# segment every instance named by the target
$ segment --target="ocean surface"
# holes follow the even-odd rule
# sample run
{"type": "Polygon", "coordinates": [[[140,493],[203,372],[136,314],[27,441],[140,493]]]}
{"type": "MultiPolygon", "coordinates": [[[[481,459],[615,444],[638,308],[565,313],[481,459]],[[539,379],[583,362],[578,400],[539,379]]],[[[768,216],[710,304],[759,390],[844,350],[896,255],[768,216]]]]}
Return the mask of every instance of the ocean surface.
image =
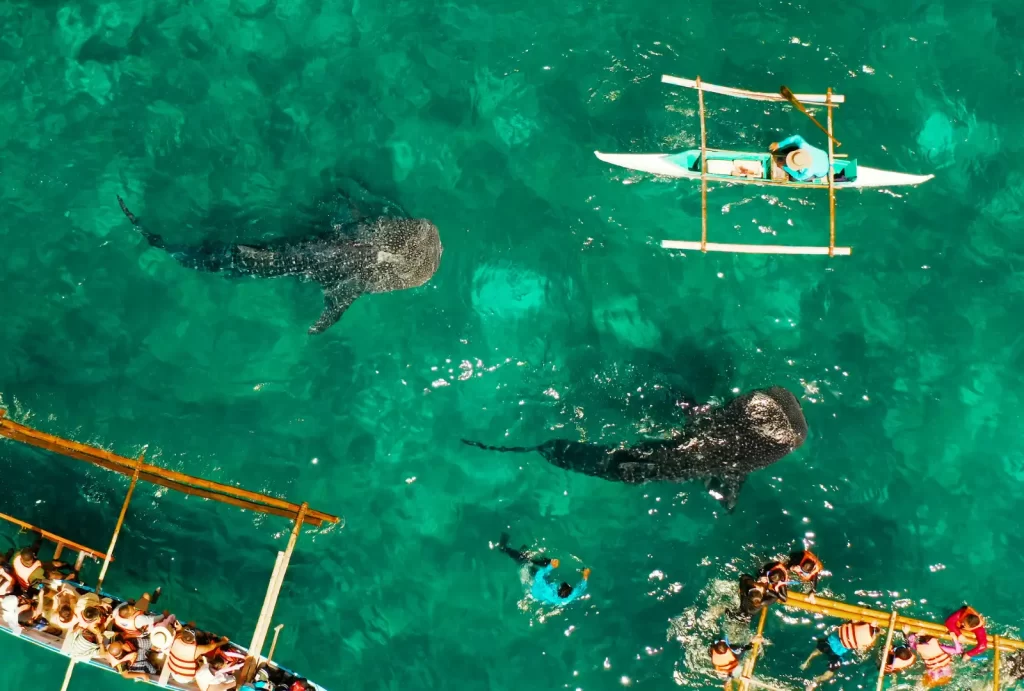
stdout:
{"type": "MultiPolygon", "coordinates": [[[[287,498],[344,517],[336,527],[303,531],[274,619],[285,626],[274,657],[330,689],[504,691],[523,689],[714,688],[704,649],[721,631],[745,641],[743,627],[722,625],[738,576],[768,557],[811,544],[832,574],[822,585],[834,597],[937,618],[969,599],[1000,633],[1015,634],[1024,611],[1018,592],[1024,556],[1020,525],[1024,283],[1023,23],[1019,1],[655,2],[208,0],[201,2],[14,2],[0,4],[0,401],[15,420],[163,466],[287,498]],[[659,83],[663,73],[751,89],[844,94],[834,125],[843,152],[871,167],[937,176],[919,188],[838,192],[837,234],[851,258],[748,256],[662,250],[662,239],[700,239],[700,185],[631,173],[596,160],[592,151],[663,152],[699,146],[696,92],[659,83]],[[306,335],[322,308],[318,286],[293,279],[237,280],[186,269],[136,234],[117,207],[116,194],[169,242],[246,241],[301,234],[304,210],[349,178],[439,227],[445,250],[437,276],[421,289],[360,297],[339,323],[320,336],[306,335]],[[804,447],[748,480],[733,514],[725,513],[699,484],[626,486],[559,470],[538,456],[487,453],[459,440],[526,446],[560,437],[617,443],[662,436],[684,424],[677,399],[725,402],[737,392],[782,385],[800,397],[811,431],[804,447]],[[531,604],[513,561],[491,548],[501,533],[561,560],[564,579],[592,567],[588,598],[558,612],[531,604]]],[[[140,484],[105,589],[131,597],[162,583],[162,608],[247,644],[289,522],[140,484]]],[[[0,510],[103,551],[109,540],[128,481],[98,468],[3,441],[0,445],[0,510]]],[[[828,204],[825,192],[711,185],[708,222],[712,242],[827,244],[828,204]]],[[[756,150],[794,132],[823,147],[825,137],[790,107],[708,94],[708,146],[756,150]]],[[[758,676],[778,688],[796,688],[825,666],[797,669],[823,628],[837,623],[776,610],[758,676]]],[[[64,659],[2,635],[0,689],[60,688],[64,659]]],[[[131,684],[99,671],[78,670],[71,689],[128,689],[131,684]]],[[[845,668],[832,689],[874,684],[876,661],[845,668]]],[[[960,669],[955,688],[979,687],[991,671],[991,657],[960,669]]]]}

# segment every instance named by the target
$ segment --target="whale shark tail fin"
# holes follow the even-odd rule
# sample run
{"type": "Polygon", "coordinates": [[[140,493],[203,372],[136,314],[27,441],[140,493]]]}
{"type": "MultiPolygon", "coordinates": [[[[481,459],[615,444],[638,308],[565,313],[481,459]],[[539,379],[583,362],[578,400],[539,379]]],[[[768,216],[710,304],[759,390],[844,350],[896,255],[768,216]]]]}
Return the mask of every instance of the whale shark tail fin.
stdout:
{"type": "Polygon", "coordinates": [[[127,207],[123,199],[117,194],[117,199],[121,209],[136,229],[139,232],[144,236],[151,246],[161,249],[166,249],[166,244],[160,235],[152,233],[145,229],[139,222],[137,218],[127,207]]]}
{"type": "Polygon", "coordinates": [[[485,450],[502,452],[525,453],[541,450],[539,446],[527,447],[494,446],[486,445],[480,442],[463,439],[461,440],[464,444],[485,450]]]}

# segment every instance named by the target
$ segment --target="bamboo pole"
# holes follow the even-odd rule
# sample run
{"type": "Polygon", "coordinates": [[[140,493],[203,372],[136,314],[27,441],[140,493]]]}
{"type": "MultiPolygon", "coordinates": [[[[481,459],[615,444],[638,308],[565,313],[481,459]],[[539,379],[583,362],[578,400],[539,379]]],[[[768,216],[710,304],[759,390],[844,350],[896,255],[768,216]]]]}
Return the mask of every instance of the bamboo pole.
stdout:
{"type": "Polygon", "coordinates": [[[879,669],[879,673],[877,682],[876,691],[882,691],[885,677],[885,668],[887,664],[887,660],[891,647],[896,627],[896,622],[898,615],[896,609],[893,609],[888,624],[888,632],[882,653],[882,657],[879,669]]]}
{"type": "Polygon", "coordinates": [[[0,520],[6,521],[20,527],[25,531],[36,532],[46,539],[59,545],[62,544],[79,552],[87,554],[97,559],[106,559],[106,554],[92,549],[51,532],[44,530],[33,525],[0,512],[0,520]]]}
{"type": "Polygon", "coordinates": [[[70,660],[62,684],[61,691],[66,691],[69,687],[70,682],[72,675],[76,662],[75,660],[70,660]]]}
{"type": "Polygon", "coordinates": [[[701,135],[701,188],[702,210],[702,226],[701,251],[707,253],[707,162],[706,157],[707,153],[706,140],[704,93],[700,76],[698,75],[695,81],[698,93],[701,135]]]}
{"type": "MultiPolygon", "coordinates": [[[[141,467],[140,479],[188,494],[194,494],[258,512],[293,517],[299,512],[299,505],[270,496],[180,473],[144,463],[141,467]]],[[[133,476],[137,464],[136,460],[124,457],[99,448],[52,435],[13,421],[5,417],[6,411],[0,408],[0,436],[100,466],[127,476],[133,476]]],[[[318,527],[324,522],[337,523],[339,519],[331,515],[310,509],[304,513],[306,523],[318,527]]]]}
{"type": "Polygon", "coordinates": [[[834,256],[834,251],[836,240],[835,215],[835,198],[834,175],[833,165],[835,160],[833,146],[833,115],[832,90],[829,86],[826,92],[827,124],[829,137],[828,144],[828,178],[830,225],[829,257],[834,256]]]}
{"type": "Polygon", "coordinates": [[[274,634],[269,652],[268,651],[267,659],[268,663],[271,661],[275,652],[278,641],[279,636],[281,631],[284,626],[283,624],[278,624],[274,629],[274,634]]]}
{"type": "Polygon", "coordinates": [[[993,691],[999,691],[1000,684],[1001,642],[1001,638],[996,634],[993,638],[993,691]]]}
{"type": "Polygon", "coordinates": [[[666,249],[685,249],[718,252],[725,252],[755,254],[813,255],[828,255],[831,251],[833,255],[849,256],[852,250],[848,247],[824,247],[802,246],[717,243],[705,243],[690,241],[663,240],[660,245],[666,249]]]}
{"type": "Polygon", "coordinates": [[[303,503],[296,517],[286,550],[278,555],[254,634],[248,650],[246,662],[240,674],[242,681],[250,681],[257,668],[265,640],[288,566],[303,524],[308,504],[303,503]]]}
{"type": "Polygon", "coordinates": [[[139,478],[141,468],[143,464],[144,455],[140,455],[137,461],[135,469],[128,489],[107,551],[107,555],[101,569],[96,588],[97,594],[101,591],[102,587],[110,562],[110,558],[116,546],[117,541],[125,519],[127,510],[139,478]]]}
{"type": "Polygon", "coordinates": [[[762,610],[753,645],[748,657],[744,662],[744,671],[740,683],[740,691],[746,691],[748,684],[751,680],[759,651],[768,612],[768,608],[766,605],[762,610]]]}

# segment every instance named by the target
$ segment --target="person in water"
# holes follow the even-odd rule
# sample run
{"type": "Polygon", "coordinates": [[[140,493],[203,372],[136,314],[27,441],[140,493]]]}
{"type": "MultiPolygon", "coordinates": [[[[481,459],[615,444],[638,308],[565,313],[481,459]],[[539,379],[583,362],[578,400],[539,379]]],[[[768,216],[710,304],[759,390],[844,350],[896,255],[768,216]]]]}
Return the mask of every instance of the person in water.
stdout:
{"type": "Polygon", "coordinates": [[[818,584],[819,578],[823,569],[823,565],[816,555],[806,549],[798,552],[791,553],[789,557],[787,567],[800,581],[810,584],[809,593],[813,594],[818,584]]]}
{"type": "Polygon", "coordinates": [[[749,620],[753,616],[777,600],[776,595],[768,589],[767,584],[747,573],[740,576],[739,584],[740,606],[738,612],[738,617],[736,612],[731,613],[732,618],[749,620]]]}
{"type": "MultiPolygon", "coordinates": [[[[892,647],[888,655],[883,669],[885,674],[899,674],[908,669],[916,663],[916,655],[907,642],[901,645],[896,645],[892,647]]],[[[904,627],[904,636],[907,637],[907,629],[904,627]]]]}
{"type": "Polygon", "coordinates": [[[783,169],[794,181],[803,182],[808,182],[827,177],[829,168],[829,160],[826,152],[811,145],[801,135],[794,135],[776,143],[772,143],[769,147],[769,151],[773,153],[783,169]]]}
{"type": "Polygon", "coordinates": [[[948,646],[941,643],[938,638],[927,635],[918,636],[914,633],[907,636],[908,645],[922,660],[925,666],[925,673],[922,679],[923,686],[927,689],[946,684],[952,679],[954,672],[952,662],[954,655],[961,653],[962,648],[958,642],[953,646],[948,646]]]}
{"type": "Polygon", "coordinates": [[[749,643],[743,646],[732,646],[726,637],[713,642],[709,649],[709,655],[716,674],[725,681],[725,687],[726,691],[731,688],[733,679],[741,674],[741,659],[743,654],[751,649],[754,639],[749,643]]]}
{"type": "Polygon", "coordinates": [[[590,571],[589,567],[582,570],[582,580],[574,587],[563,581],[558,587],[548,579],[552,571],[560,566],[559,559],[535,558],[530,558],[525,544],[517,550],[508,546],[509,534],[502,533],[498,545],[499,549],[521,565],[528,565],[531,578],[531,594],[534,599],[546,605],[559,606],[564,606],[576,600],[586,592],[590,571]]]}
{"type": "Polygon", "coordinates": [[[840,667],[853,661],[856,654],[866,652],[876,641],[879,629],[875,626],[866,622],[848,622],[843,624],[826,637],[818,640],[816,648],[801,666],[801,670],[806,670],[812,660],[819,654],[823,654],[828,658],[829,666],[826,672],[816,677],[806,685],[808,689],[814,688],[818,684],[831,678],[840,667]]]}
{"type": "Polygon", "coordinates": [[[778,601],[785,603],[788,598],[789,575],[787,567],[780,562],[776,561],[762,565],[759,575],[758,581],[764,584],[768,592],[778,601]]]}
{"type": "Polygon", "coordinates": [[[965,633],[972,633],[976,638],[976,645],[972,648],[961,653],[962,659],[966,661],[985,652],[988,645],[987,634],[982,617],[970,606],[966,605],[949,616],[944,623],[946,627],[960,645],[966,643],[965,633]]]}

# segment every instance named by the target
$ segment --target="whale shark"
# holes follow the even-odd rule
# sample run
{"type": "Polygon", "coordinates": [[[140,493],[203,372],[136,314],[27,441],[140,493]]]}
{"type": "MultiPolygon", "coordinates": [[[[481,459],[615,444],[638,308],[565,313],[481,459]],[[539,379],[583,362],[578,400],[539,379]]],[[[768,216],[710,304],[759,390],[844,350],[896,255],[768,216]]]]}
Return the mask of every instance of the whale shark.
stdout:
{"type": "Polygon", "coordinates": [[[476,441],[462,440],[466,444],[488,450],[504,452],[538,452],[549,462],[561,468],[613,481],[634,484],[662,481],[680,482],[694,480],[703,481],[707,489],[728,511],[732,511],[748,474],[770,466],[804,444],[807,436],[807,423],[797,398],[785,388],[775,386],[765,389],[754,390],[730,400],[725,406],[696,408],[697,414],[672,439],[646,441],[630,446],[610,446],[559,439],[531,447],[488,446],[476,441]]]}
{"type": "MultiPolygon", "coordinates": [[[[321,232],[297,238],[282,238],[259,244],[247,244],[206,242],[193,246],[172,246],[162,236],[146,229],[118,195],[118,202],[123,212],[151,246],[165,250],[186,267],[202,271],[217,272],[227,276],[271,278],[290,276],[319,283],[323,288],[324,306],[320,317],[309,329],[309,334],[319,334],[337,322],[356,298],[367,293],[382,293],[419,287],[429,281],[438,269],[443,249],[437,228],[430,220],[383,215],[364,217],[355,215],[342,222],[328,221],[321,232]]],[[[341,193],[343,198],[351,202],[347,194],[341,193]]]]}

